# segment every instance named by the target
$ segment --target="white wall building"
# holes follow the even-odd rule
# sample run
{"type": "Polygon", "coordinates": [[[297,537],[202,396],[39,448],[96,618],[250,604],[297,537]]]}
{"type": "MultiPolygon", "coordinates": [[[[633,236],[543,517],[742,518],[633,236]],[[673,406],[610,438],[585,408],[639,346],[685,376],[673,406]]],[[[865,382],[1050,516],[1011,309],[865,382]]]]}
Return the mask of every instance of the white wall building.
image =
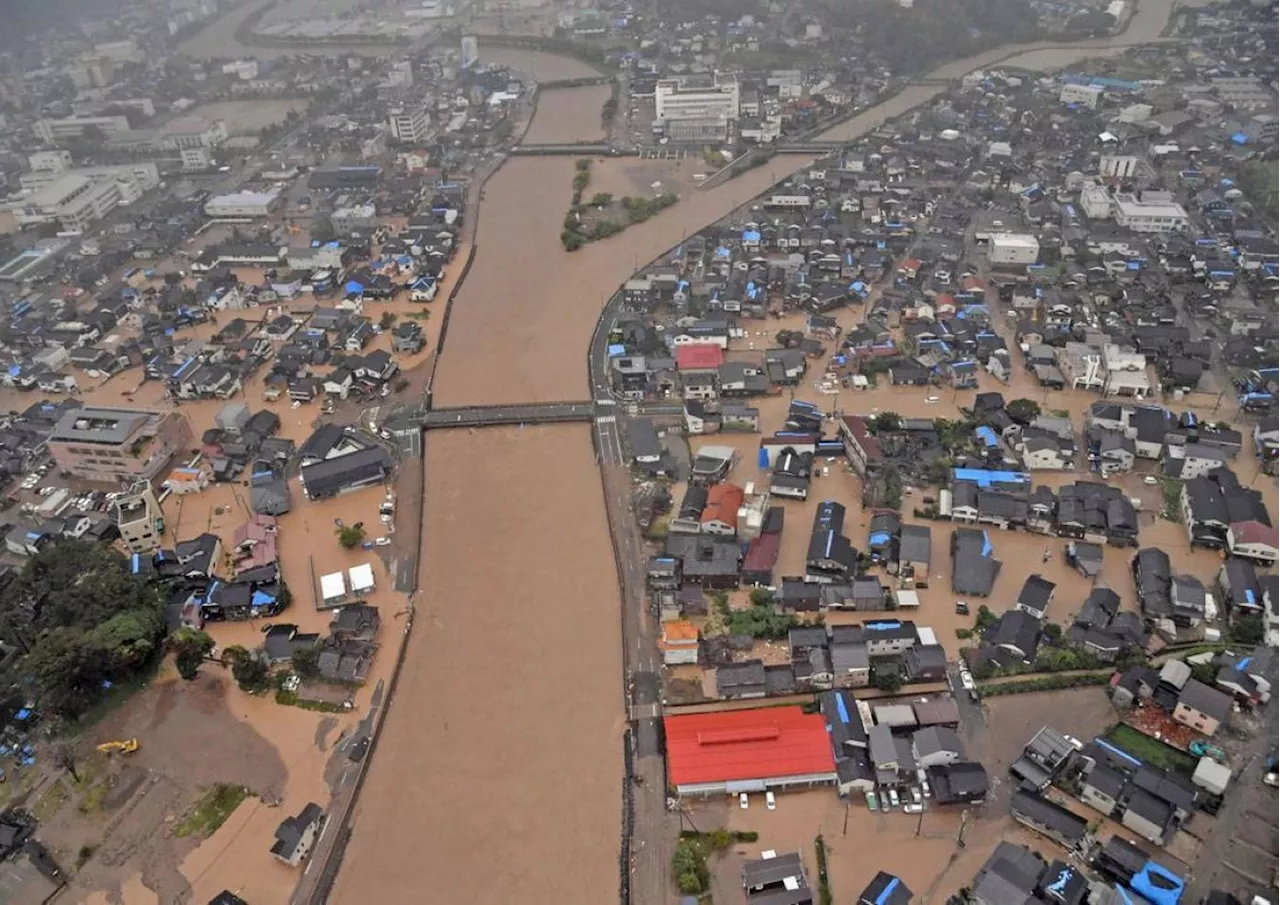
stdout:
{"type": "Polygon", "coordinates": [[[1146,192],[1140,196],[1125,194],[1118,194],[1112,198],[1112,213],[1117,224],[1139,233],[1167,233],[1187,228],[1189,222],[1188,215],[1183,207],[1174,201],[1170,192],[1146,192]]]}
{"type": "Polygon", "coordinates": [[[1110,178],[1123,179],[1129,178],[1135,175],[1139,167],[1139,158],[1132,155],[1104,155],[1100,158],[1098,167],[1100,175],[1110,178]]]}
{"type": "Polygon", "coordinates": [[[1073,84],[1066,84],[1062,87],[1059,97],[1060,103],[1082,105],[1092,109],[1096,108],[1104,90],[1101,86],[1073,84]]]}
{"type": "Polygon", "coordinates": [[[736,120],[739,112],[739,87],[736,75],[716,73],[663,79],[656,83],[655,94],[656,118],[665,124],[682,120],[702,120],[715,119],[736,120]]]}
{"type": "Polygon", "coordinates": [[[414,108],[399,107],[391,109],[389,119],[391,137],[396,141],[403,144],[419,144],[425,142],[430,136],[431,122],[425,109],[420,107],[414,108]]]}
{"type": "Polygon", "coordinates": [[[107,214],[120,203],[120,194],[114,180],[94,180],[82,175],[66,174],[35,192],[23,202],[23,211],[36,217],[32,222],[58,221],[65,231],[81,231],[107,214]]]}
{"type": "Polygon", "coordinates": [[[1029,265],[1037,262],[1040,249],[1037,237],[1026,234],[1001,233],[993,235],[989,241],[989,259],[992,264],[1029,265]]]}
{"type": "Polygon", "coordinates": [[[228,75],[236,75],[240,80],[250,81],[259,77],[260,68],[257,59],[250,58],[243,60],[238,60],[223,64],[221,68],[222,73],[228,75]]]}
{"type": "Polygon", "coordinates": [[[204,209],[207,216],[214,218],[253,218],[269,216],[279,203],[281,193],[279,188],[274,188],[266,192],[242,192],[212,197],[206,203],[204,209]]]}
{"type": "Polygon", "coordinates": [[[95,128],[105,136],[128,132],[130,128],[128,120],[125,116],[117,115],[108,116],[77,116],[62,118],[46,118],[38,120],[32,127],[33,133],[38,140],[50,144],[81,137],[89,128],[95,128]]]}
{"type": "Polygon", "coordinates": [[[70,152],[65,150],[36,151],[28,156],[28,165],[32,171],[39,173],[61,174],[72,168],[72,158],[70,152]]]}
{"type": "Polygon", "coordinates": [[[1081,192],[1080,200],[1082,212],[1090,219],[1107,219],[1111,217],[1111,196],[1105,187],[1095,184],[1085,185],[1081,192]]]}
{"type": "Polygon", "coordinates": [[[215,147],[225,141],[228,136],[225,124],[222,120],[211,122],[199,116],[190,116],[173,121],[161,127],[156,139],[156,146],[161,149],[179,151],[185,148],[196,147],[215,147]]]}

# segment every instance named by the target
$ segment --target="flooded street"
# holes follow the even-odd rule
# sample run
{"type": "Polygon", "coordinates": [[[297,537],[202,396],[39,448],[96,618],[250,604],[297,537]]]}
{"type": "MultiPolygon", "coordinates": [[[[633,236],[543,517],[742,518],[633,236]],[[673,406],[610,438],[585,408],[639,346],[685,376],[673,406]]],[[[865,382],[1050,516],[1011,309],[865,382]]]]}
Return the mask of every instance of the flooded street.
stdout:
{"type": "Polygon", "coordinates": [[[423,883],[429,883],[433,902],[604,903],[616,897],[622,729],[618,595],[600,483],[585,425],[512,430],[442,431],[428,436],[423,583],[401,680],[356,811],[354,830],[331,901],[339,903],[392,902],[423,902],[423,883]]]}

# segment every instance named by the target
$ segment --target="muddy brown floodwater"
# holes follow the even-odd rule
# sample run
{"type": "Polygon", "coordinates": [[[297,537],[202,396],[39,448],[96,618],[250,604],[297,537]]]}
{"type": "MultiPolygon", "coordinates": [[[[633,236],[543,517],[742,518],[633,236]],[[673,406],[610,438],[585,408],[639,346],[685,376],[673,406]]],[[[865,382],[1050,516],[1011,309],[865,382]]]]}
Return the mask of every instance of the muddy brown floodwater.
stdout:
{"type": "MultiPolygon", "coordinates": [[[[422,585],[403,673],[356,812],[354,831],[331,900],[337,904],[421,901],[426,883],[435,899],[472,902],[605,903],[616,896],[620,777],[619,741],[624,721],[620,684],[619,603],[600,486],[587,429],[575,427],[438,432],[427,442],[422,585]]],[[[780,159],[709,191],[684,191],[678,205],[616,237],[567,254],[558,239],[573,174],[573,158],[512,158],[487,185],[476,237],[478,253],[470,276],[454,301],[448,343],[434,378],[437,407],[578,399],[588,394],[587,346],[604,302],[631,273],[686,237],[749,201],[776,180],[810,162],[801,156],[780,159]]],[[[922,889],[958,889],[1001,835],[1018,833],[1006,818],[975,830],[973,844],[956,859],[954,819],[932,816],[918,845],[889,846],[893,856],[883,864],[858,855],[889,833],[905,842],[915,831],[902,816],[864,816],[842,836],[843,811],[832,796],[812,792],[766,819],[798,819],[783,845],[812,852],[812,836],[821,826],[839,856],[841,897],[851,896],[878,866],[909,873],[927,862],[938,867],[917,877],[922,889]]],[[[1016,65],[1033,68],[1063,65],[1116,47],[1158,38],[1173,0],[1142,0],[1126,35],[1070,51],[1039,45],[1014,47],[945,66],[933,75],[950,79],[1016,54],[1016,65]]],[[[539,142],[570,142],[598,128],[599,104],[553,102],[534,118],[539,142]]],[[[849,141],[940,93],[940,88],[914,86],[821,136],[849,141]]],[[[589,74],[583,63],[523,51],[485,49],[484,59],[509,63],[543,81],[589,74]]],[[[892,408],[908,415],[925,403],[877,391],[847,405],[849,411],[892,408]]],[[[649,175],[641,161],[609,160],[601,185],[632,184],[649,175]]],[[[1013,562],[1034,554],[1014,535],[999,533],[996,544],[1013,562]]],[[[935,531],[934,550],[945,550],[945,535],[935,531]]],[[[747,818],[734,812],[727,821],[733,827],[747,818]]],[[[855,480],[831,475],[849,491],[855,480]]],[[[1107,566],[1119,574],[1122,558],[1107,566]]]]}
{"type": "Polygon", "coordinates": [[[388,902],[603,903],[616,896],[623,713],[620,683],[619,601],[600,484],[585,425],[432,433],[427,444],[424,585],[400,682],[356,814],[354,831],[332,899],[336,903],[388,902]]]}

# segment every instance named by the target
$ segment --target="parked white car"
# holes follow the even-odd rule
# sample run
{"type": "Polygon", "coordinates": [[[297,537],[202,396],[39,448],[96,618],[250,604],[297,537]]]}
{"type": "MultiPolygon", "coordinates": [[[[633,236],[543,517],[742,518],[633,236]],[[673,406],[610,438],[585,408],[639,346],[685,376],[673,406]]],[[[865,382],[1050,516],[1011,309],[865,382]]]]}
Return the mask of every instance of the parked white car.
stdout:
{"type": "Polygon", "coordinates": [[[766,803],[767,809],[772,811],[776,809],[776,799],[774,793],[771,791],[766,791],[766,803]]]}
{"type": "Polygon", "coordinates": [[[739,794],[739,804],[740,808],[745,810],[749,808],[749,800],[748,795],[745,791],[739,794]]]}

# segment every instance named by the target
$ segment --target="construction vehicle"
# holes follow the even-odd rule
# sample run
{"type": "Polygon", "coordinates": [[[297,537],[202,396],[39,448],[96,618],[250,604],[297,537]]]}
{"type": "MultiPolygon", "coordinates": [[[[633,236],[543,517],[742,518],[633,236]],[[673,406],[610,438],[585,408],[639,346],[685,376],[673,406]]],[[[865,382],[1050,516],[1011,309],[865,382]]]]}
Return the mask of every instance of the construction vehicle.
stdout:
{"type": "Polygon", "coordinates": [[[135,738],[113,741],[98,745],[97,750],[105,754],[111,754],[118,753],[122,755],[128,755],[132,754],[138,750],[140,746],[139,741],[135,738]]]}

